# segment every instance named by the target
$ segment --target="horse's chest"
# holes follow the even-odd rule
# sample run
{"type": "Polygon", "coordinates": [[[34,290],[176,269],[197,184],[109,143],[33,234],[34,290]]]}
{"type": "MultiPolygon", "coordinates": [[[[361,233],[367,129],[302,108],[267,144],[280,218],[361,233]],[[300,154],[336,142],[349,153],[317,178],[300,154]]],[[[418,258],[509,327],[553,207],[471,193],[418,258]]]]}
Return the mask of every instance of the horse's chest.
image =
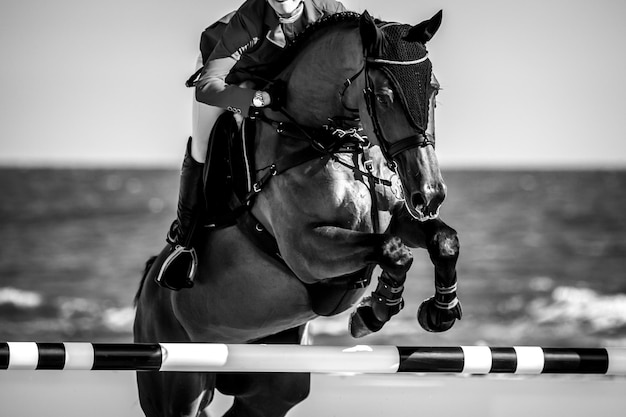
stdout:
{"type": "Polygon", "coordinates": [[[334,161],[330,161],[323,167],[308,166],[303,168],[302,175],[293,177],[284,183],[283,193],[290,199],[295,199],[302,211],[313,217],[320,217],[330,221],[357,222],[369,216],[371,209],[371,195],[368,186],[362,181],[355,179],[354,172],[334,161]]]}

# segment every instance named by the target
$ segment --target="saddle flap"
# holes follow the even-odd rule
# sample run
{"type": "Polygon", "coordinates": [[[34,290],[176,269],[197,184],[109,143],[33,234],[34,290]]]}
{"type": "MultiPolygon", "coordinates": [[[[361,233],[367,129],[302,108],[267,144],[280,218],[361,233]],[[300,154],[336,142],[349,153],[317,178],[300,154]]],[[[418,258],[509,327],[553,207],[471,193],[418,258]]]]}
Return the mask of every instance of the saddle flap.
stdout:
{"type": "Polygon", "coordinates": [[[253,180],[255,176],[254,157],[254,123],[247,121],[241,125],[230,112],[225,112],[217,120],[211,132],[205,160],[204,181],[204,193],[207,205],[206,221],[213,227],[218,227],[232,225],[237,215],[236,211],[240,210],[245,197],[251,189],[253,180]]]}

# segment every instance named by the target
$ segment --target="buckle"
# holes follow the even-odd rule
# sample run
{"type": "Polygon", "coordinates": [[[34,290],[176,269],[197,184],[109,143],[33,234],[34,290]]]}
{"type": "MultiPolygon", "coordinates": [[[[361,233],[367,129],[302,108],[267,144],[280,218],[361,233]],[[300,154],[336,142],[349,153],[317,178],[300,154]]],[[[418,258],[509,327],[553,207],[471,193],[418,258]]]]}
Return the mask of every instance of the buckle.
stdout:
{"type": "Polygon", "coordinates": [[[351,290],[366,288],[370,283],[370,279],[359,279],[361,280],[354,281],[349,284],[348,289],[353,289],[351,290]]]}
{"type": "Polygon", "coordinates": [[[249,111],[248,118],[252,120],[253,120],[261,116],[261,109],[256,107],[255,107],[252,106],[249,111]]]}

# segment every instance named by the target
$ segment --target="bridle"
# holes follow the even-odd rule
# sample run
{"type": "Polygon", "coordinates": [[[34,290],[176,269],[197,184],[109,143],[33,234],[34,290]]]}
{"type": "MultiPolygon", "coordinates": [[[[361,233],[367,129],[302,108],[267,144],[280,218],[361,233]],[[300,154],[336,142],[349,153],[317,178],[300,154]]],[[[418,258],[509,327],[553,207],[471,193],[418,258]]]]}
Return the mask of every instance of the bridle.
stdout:
{"type": "Polygon", "coordinates": [[[347,122],[354,124],[360,121],[358,117],[359,110],[346,105],[344,98],[348,89],[361,75],[365,75],[365,87],[363,91],[367,112],[373,123],[373,132],[377,139],[388,165],[393,171],[397,170],[396,158],[402,153],[415,148],[423,148],[429,146],[435,146],[434,136],[421,129],[413,134],[394,142],[389,141],[384,131],[376,111],[376,95],[374,91],[372,78],[369,74],[369,68],[384,65],[410,65],[422,62],[428,59],[428,54],[416,61],[393,61],[375,58],[365,57],[363,66],[353,75],[345,80],[339,95],[342,106],[348,111],[358,116],[352,117],[337,117],[329,119],[331,123],[320,128],[314,128],[302,126],[283,107],[279,111],[288,121],[278,121],[270,119],[260,110],[250,117],[256,119],[273,126],[277,133],[290,138],[304,140],[311,146],[299,152],[283,157],[261,169],[266,171],[252,187],[251,191],[246,200],[250,200],[262,190],[271,177],[278,175],[294,167],[319,157],[330,159],[352,169],[359,177],[367,177],[371,183],[391,186],[391,182],[374,176],[369,169],[365,173],[356,166],[351,166],[337,158],[336,154],[341,152],[362,153],[364,149],[370,146],[370,142],[360,129],[353,127],[345,129],[336,126],[347,122]]]}
{"type": "Polygon", "coordinates": [[[419,63],[428,59],[427,53],[423,58],[413,61],[393,61],[375,58],[366,57],[363,65],[360,70],[346,80],[343,85],[343,89],[339,93],[343,107],[349,111],[358,112],[358,109],[351,108],[346,105],[344,101],[345,94],[347,90],[356,80],[363,73],[365,77],[365,87],[363,91],[368,114],[373,123],[373,130],[385,157],[393,168],[396,164],[396,159],[398,155],[410,149],[426,147],[430,145],[435,146],[434,136],[423,130],[418,131],[414,134],[394,142],[389,141],[382,127],[376,111],[376,96],[373,86],[373,82],[369,73],[368,63],[373,67],[383,65],[410,65],[419,63]]]}
{"type": "Polygon", "coordinates": [[[423,57],[413,60],[401,61],[370,57],[365,54],[362,67],[344,82],[343,87],[339,92],[340,101],[346,112],[356,115],[352,117],[341,116],[328,119],[331,123],[320,128],[303,127],[283,107],[279,111],[288,121],[278,121],[270,119],[260,110],[250,117],[272,125],[278,134],[308,142],[310,146],[294,154],[283,157],[261,169],[266,171],[252,187],[251,192],[246,200],[250,200],[259,193],[271,178],[294,167],[319,157],[337,162],[353,170],[357,176],[369,178],[369,182],[391,186],[389,181],[374,176],[369,168],[366,173],[356,166],[350,166],[335,156],[340,152],[362,153],[364,149],[370,146],[370,142],[360,129],[353,127],[360,122],[358,109],[347,106],[344,99],[348,89],[362,74],[365,78],[365,86],[363,93],[368,114],[372,121],[374,134],[390,169],[397,172],[397,159],[399,155],[411,149],[435,146],[434,136],[411,123],[415,130],[413,134],[393,142],[388,139],[376,110],[376,95],[372,78],[369,73],[370,68],[399,65],[415,65],[429,60],[427,52],[423,57]],[[341,129],[347,123],[352,126],[348,129],[341,129]]]}
{"type": "Polygon", "coordinates": [[[352,170],[357,177],[366,177],[371,184],[380,184],[388,187],[392,185],[391,181],[375,176],[366,161],[365,171],[361,170],[357,164],[351,166],[336,155],[340,153],[350,153],[354,155],[362,154],[372,145],[359,127],[343,128],[337,125],[343,124],[347,121],[353,124],[359,119],[343,118],[332,119],[329,124],[319,128],[314,128],[303,126],[296,121],[284,108],[278,111],[289,120],[285,121],[277,121],[269,118],[262,111],[258,111],[251,115],[250,118],[267,124],[274,128],[279,135],[292,139],[306,142],[309,146],[279,158],[268,165],[257,170],[257,172],[264,172],[252,186],[246,201],[250,200],[263,189],[272,177],[279,175],[295,167],[315,159],[326,161],[331,160],[352,170]]]}

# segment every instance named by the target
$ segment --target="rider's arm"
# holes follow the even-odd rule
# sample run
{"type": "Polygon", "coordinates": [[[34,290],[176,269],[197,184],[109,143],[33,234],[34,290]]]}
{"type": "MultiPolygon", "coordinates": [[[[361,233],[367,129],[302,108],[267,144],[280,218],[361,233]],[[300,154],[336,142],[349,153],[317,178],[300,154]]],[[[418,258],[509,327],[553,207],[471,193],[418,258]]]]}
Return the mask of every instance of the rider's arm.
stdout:
{"type": "Polygon", "coordinates": [[[210,59],[205,66],[199,79],[196,86],[196,100],[203,103],[214,106],[223,108],[247,116],[249,107],[251,106],[256,90],[241,87],[237,85],[230,85],[225,82],[226,77],[237,61],[230,57],[222,58],[210,59]]]}
{"type": "Polygon", "coordinates": [[[243,53],[259,41],[258,36],[254,35],[248,27],[245,20],[237,13],[233,17],[224,31],[223,35],[210,56],[196,84],[196,100],[209,105],[220,107],[247,116],[256,90],[245,88],[235,85],[226,84],[226,78],[243,53]]]}

